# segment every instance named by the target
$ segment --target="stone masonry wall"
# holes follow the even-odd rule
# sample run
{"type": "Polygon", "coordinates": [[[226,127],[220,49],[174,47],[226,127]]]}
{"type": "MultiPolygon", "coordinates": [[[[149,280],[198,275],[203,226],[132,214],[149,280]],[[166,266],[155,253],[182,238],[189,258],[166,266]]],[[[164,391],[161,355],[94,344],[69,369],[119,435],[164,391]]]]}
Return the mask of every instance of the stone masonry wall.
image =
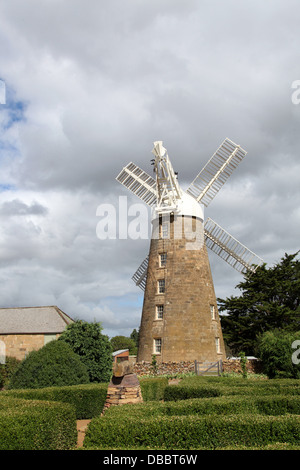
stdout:
{"type": "MultiPolygon", "coordinates": [[[[195,365],[194,361],[184,361],[180,362],[166,362],[157,364],[157,375],[171,375],[182,374],[186,373],[195,372],[195,365]]],[[[135,363],[133,367],[134,372],[137,376],[141,377],[149,374],[153,374],[153,368],[150,362],[143,362],[139,363],[135,363]]],[[[233,360],[223,360],[223,372],[226,373],[234,372],[235,373],[242,373],[240,362],[238,359],[233,360]]],[[[249,359],[246,364],[247,369],[248,373],[261,373],[261,364],[259,360],[255,359],[249,359]]]]}
{"type": "MultiPolygon", "coordinates": [[[[22,360],[25,358],[26,354],[33,350],[37,350],[44,346],[44,334],[10,334],[8,335],[0,335],[0,341],[3,341],[5,345],[5,352],[6,356],[13,357],[22,360]]],[[[56,335],[57,337],[60,335],[56,335]]]]}

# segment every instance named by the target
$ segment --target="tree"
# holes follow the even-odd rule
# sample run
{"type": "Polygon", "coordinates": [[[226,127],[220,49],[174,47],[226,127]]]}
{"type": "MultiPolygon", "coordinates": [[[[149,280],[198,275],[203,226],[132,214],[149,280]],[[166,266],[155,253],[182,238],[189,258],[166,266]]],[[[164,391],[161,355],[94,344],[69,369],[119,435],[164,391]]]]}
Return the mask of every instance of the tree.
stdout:
{"type": "Polygon", "coordinates": [[[138,332],[135,328],[130,335],[130,338],[134,340],[135,342],[136,348],[138,348],[139,340],[139,330],[138,332]]]}
{"type": "Polygon", "coordinates": [[[73,323],[69,324],[57,341],[63,341],[70,345],[73,351],[80,356],[81,360],[86,366],[88,370],[89,376],[91,382],[106,382],[110,380],[112,369],[112,348],[108,337],[102,334],[102,328],[101,324],[96,322],[92,323],[80,320],[78,320],[73,323]]]}
{"type": "Polygon", "coordinates": [[[8,389],[33,388],[42,388],[52,386],[56,386],[75,385],[89,382],[89,375],[86,367],[81,361],[78,355],[73,352],[70,346],[63,342],[53,340],[37,351],[31,351],[28,355],[20,364],[16,371],[12,376],[8,385],[8,389]]]}
{"type": "Polygon", "coordinates": [[[290,255],[286,254],[279,263],[270,268],[264,264],[254,273],[248,273],[244,276],[244,280],[236,286],[243,292],[241,296],[218,300],[219,312],[227,312],[221,316],[221,323],[225,342],[234,354],[242,350],[248,355],[253,355],[258,335],[273,329],[281,329],[292,332],[300,330],[300,260],[295,258],[299,252],[290,255]]]}
{"type": "Polygon", "coordinates": [[[115,351],[122,349],[129,349],[129,354],[136,354],[137,350],[136,344],[134,340],[128,337],[127,337],[121,335],[113,337],[110,341],[114,352],[115,351]]]}
{"type": "Polygon", "coordinates": [[[293,354],[296,350],[292,348],[295,341],[299,346],[300,340],[300,332],[289,332],[277,329],[272,331],[267,331],[258,338],[257,351],[259,356],[262,361],[264,371],[270,379],[275,378],[293,378],[300,379],[300,365],[298,364],[299,360],[295,362],[293,359],[293,354]]]}

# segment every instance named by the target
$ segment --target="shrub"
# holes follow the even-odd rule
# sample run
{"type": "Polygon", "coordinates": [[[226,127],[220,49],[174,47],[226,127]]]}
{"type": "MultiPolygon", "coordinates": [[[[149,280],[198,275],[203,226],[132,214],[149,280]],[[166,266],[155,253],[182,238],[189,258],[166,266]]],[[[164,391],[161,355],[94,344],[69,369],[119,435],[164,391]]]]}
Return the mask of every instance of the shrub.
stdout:
{"type": "Polygon", "coordinates": [[[14,357],[7,356],[4,364],[0,364],[0,389],[6,385],[9,381],[11,377],[14,373],[18,367],[21,361],[14,357]]]}
{"type": "Polygon", "coordinates": [[[4,397],[1,393],[0,406],[0,427],[1,431],[0,450],[67,450],[75,447],[77,440],[76,421],[74,409],[71,405],[60,403],[13,399],[9,397],[4,397]]]}
{"type": "Polygon", "coordinates": [[[181,400],[185,400],[191,398],[196,398],[215,397],[220,396],[222,393],[219,388],[207,385],[208,386],[204,386],[172,385],[168,385],[164,391],[164,400],[166,401],[181,400]]]}
{"type": "Polygon", "coordinates": [[[271,331],[268,331],[261,335],[258,341],[257,351],[263,365],[264,371],[269,378],[293,378],[300,379],[300,366],[292,363],[292,355],[294,351],[292,348],[292,343],[296,340],[300,340],[300,332],[293,333],[282,330],[275,330],[271,331]]]}
{"type": "Polygon", "coordinates": [[[260,446],[276,442],[297,444],[300,428],[299,417],[290,415],[277,417],[272,416],[248,415],[241,415],[218,416],[214,415],[198,416],[193,415],[187,416],[155,416],[139,419],[134,416],[119,421],[117,426],[114,417],[106,416],[92,420],[85,435],[84,448],[119,448],[178,449],[195,449],[199,448],[212,449],[234,446],[260,446]]]}
{"type": "Polygon", "coordinates": [[[180,387],[195,388],[212,387],[218,390],[219,395],[252,396],[252,395],[263,396],[274,394],[276,395],[280,394],[291,395],[300,395],[300,382],[296,379],[275,379],[269,380],[247,379],[246,380],[226,377],[190,377],[183,379],[180,383],[180,387]]]}
{"type": "Polygon", "coordinates": [[[110,380],[112,373],[112,348],[108,337],[101,333],[102,329],[101,324],[96,322],[91,323],[80,320],[78,320],[73,323],[69,324],[57,341],[64,341],[70,346],[75,353],[79,355],[83,363],[86,365],[89,375],[90,382],[107,382],[110,380]]]}
{"type": "Polygon", "coordinates": [[[129,354],[131,355],[135,355],[137,354],[137,350],[136,341],[132,338],[127,337],[120,335],[111,338],[110,341],[112,348],[113,352],[114,351],[125,349],[129,349],[129,354]]]}
{"type": "Polygon", "coordinates": [[[7,389],[34,388],[41,388],[54,385],[56,386],[71,385],[85,383],[89,381],[87,370],[85,366],[78,357],[66,343],[60,342],[53,340],[37,351],[32,351],[20,364],[18,368],[12,376],[7,389]]]}
{"type": "Polygon", "coordinates": [[[20,398],[32,400],[41,400],[58,401],[70,404],[75,408],[76,419],[89,419],[99,415],[102,411],[106,400],[107,392],[107,384],[84,384],[80,385],[59,387],[51,387],[39,389],[25,389],[11,390],[3,392],[1,396],[20,398]]]}
{"type": "MultiPolygon", "coordinates": [[[[140,419],[153,416],[171,416],[194,415],[202,416],[205,415],[260,414],[269,415],[300,414],[300,397],[289,397],[280,395],[276,396],[275,395],[263,397],[236,397],[228,396],[208,398],[197,398],[177,401],[159,402],[148,402],[134,405],[134,415],[136,419],[140,419]]],[[[112,407],[107,410],[105,416],[113,417],[118,422],[125,420],[132,415],[133,410],[131,405],[124,405],[121,407],[112,407]]]]}
{"type": "Polygon", "coordinates": [[[168,379],[165,377],[156,377],[154,378],[140,378],[139,381],[141,387],[141,391],[142,395],[144,401],[162,400],[164,397],[164,391],[168,384],[168,379]]]}

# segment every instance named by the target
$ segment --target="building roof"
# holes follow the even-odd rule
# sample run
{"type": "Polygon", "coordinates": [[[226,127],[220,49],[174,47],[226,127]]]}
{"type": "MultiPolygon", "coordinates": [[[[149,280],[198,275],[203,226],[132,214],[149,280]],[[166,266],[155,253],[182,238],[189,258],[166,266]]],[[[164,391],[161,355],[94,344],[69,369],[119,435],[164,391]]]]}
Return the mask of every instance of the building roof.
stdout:
{"type": "Polygon", "coordinates": [[[41,333],[39,334],[47,333],[51,334],[62,333],[68,324],[73,323],[73,320],[66,314],[56,306],[44,306],[40,307],[0,308],[0,334],[34,334],[41,333]]]}
{"type": "Polygon", "coordinates": [[[113,357],[114,357],[120,354],[127,352],[129,352],[129,349],[121,349],[123,350],[118,350],[112,353],[113,357]]]}

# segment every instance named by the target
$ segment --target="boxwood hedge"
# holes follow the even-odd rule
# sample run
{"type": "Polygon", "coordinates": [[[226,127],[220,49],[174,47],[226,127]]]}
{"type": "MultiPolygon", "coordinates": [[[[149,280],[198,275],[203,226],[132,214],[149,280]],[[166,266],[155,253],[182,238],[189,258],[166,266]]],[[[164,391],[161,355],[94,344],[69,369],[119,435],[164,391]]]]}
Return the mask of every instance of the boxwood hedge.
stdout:
{"type": "Polygon", "coordinates": [[[107,394],[107,390],[108,384],[102,383],[104,384],[88,384],[59,387],[49,387],[41,389],[24,389],[12,390],[1,392],[1,396],[5,396],[36,400],[44,400],[67,403],[71,404],[75,409],[76,419],[89,419],[100,414],[103,409],[107,394]]]}
{"type": "Polygon", "coordinates": [[[164,397],[164,392],[168,384],[168,379],[165,377],[157,377],[153,378],[140,378],[139,381],[141,389],[143,400],[145,401],[162,400],[164,397]]]}
{"type": "Polygon", "coordinates": [[[206,415],[258,414],[273,415],[295,414],[300,415],[300,397],[289,397],[278,395],[279,396],[253,397],[234,397],[228,396],[212,398],[192,399],[179,401],[157,402],[152,402],[137,404],[132,409],[132,405],[124,405],[121,407],[112,407],[107,410],[105,416],[116,419],[118,422],[123,419],[132,416],[133,412],[136,419],[140,419],[153,416],[168,416],[197,415],[201,416],[206,415]]]}
{"type": "Polygon", "coordinates": [[[66,450],[74,448],[77,442],[76,418],[74,409],[70,404],[44,401],[37,401],[4,397],[1,393],[0,406],[0,427],[1,431],[0,450],[66,450]]]}
{"type": "Polygon", "coordinates": [[[257,395],[255,396],[282,395],[293,396],[300,395],[300,381],[291,379],[281,380],[262,380],[252,379],[246,380],[242,379],[218,378],[207,378],[194,376],[182,380],[179,385],[168,385],[165,390],[164,395],[164,400],[180,400],[201,397],[233,395],[236,396],[248,396],[257,395]]]}
{"type": "Polygon", "coordinates": [[[240,414],[224,416],[209,415],[201,416],[196,415],[180,416],[155,416],[139,419],[133,416],[117,421],[113,416],[109,416],[93,419],[88,427],[84,443],[84,448],[108,448],[119,449],[131,448],[166,449],[212,449],[239,446],[252,447],[275,443],[299,444],[300,418],[294,415],[278,416],[246,415],[240,414]]]}

